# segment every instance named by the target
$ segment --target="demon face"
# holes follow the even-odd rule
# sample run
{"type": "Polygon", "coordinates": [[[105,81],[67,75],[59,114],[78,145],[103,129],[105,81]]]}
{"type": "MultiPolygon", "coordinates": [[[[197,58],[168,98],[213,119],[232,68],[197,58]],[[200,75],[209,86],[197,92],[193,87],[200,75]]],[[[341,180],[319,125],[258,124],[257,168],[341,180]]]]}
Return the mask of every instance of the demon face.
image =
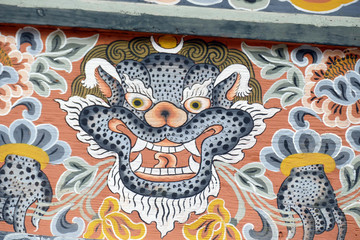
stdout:
{"type": "Polygon", "coordinates": [[[254,136],[262,133],[264,129],[264,119],[272,116],[276,111],[269,112],[259,104],[248,104],[244,101],[233,104],[232,99],[236,96],[247,96],[252,89],[248,86],[250,75],[249,70],[242,64],[232,64],[221,71],[213,64],[197,64],[189,58],[178,54],[168,53],[155,53],[147,56],[142,61],[124,60],[114,66],[104,59],[94,58],[87,62],[85,69],[86,78],[82,82],[87,89],[98,85],[106,98],[106,102],[91,95],[84,99],[71,101],[75,102],[71,107],[79,109],[79,114],[72,114],[69,109],[68,122],[77,121],[76,129],[80,131],[79,139],[91,144],[89,153],[103,150],[97,157],[106,152],[115,153],[118,160],[109,174],[108,184],[113,193],[119,193],[121,208],[126,212],[138,211],[143,221],[148,223],[155,221],[162,235],[173,229],[175,221],[185,222],[191,212],[200,213],[207,208],[207,199],[210,195],[217,196],[219,189],[219,180],[213,165],[214,160],[237,162],[243,158],[242,149],[252,147],[255,143],[254,136]]]}
{"type": "MultiPolygon", "coordinates": [[[[241,75],[237,71],[233,74],[227,71],[222,75],[214,65],[208,64],[196,64],[186,57],[174,54],[159,53],[150,55],[141,62],[126,60],[116,65],[117,79],[100,66],[98,72],[103,80],[111,89],[110,106],[89,106],[82,110],[79,119],[81,128],[92,137],[100,147],[117,153],[119,157],[119,176],[125,187],[133,192],[144,196],[159,197],[174,199],[190,197],[202,192],[209,184],[212,174],[212,164],[214,157],[228,152],[234,148],[241,138],[249,134],[253,128],[254,123],[250,114],[242,110],[236,109],[226,109],[231,105],[231,101],[227,100],[226,94],[241,75]]],[[[247,72],[245,66],[239,65],[235,70],[247,72]]]]}

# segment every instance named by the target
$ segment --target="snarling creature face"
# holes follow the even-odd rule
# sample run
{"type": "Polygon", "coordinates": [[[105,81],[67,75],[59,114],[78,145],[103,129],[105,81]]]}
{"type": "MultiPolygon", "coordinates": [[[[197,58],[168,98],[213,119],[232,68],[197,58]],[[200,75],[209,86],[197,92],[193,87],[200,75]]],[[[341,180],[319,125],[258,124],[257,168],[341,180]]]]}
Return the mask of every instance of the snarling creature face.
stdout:
{"type": "MultiPolygon", "coordinates": [[[[240,138],[249,134],[253,127],[253,120],[249,113],[238,109],[225,109],[231,105],[230,101],[224,101],[226,93],[233,85],[239,73],[221,75],[215,66],[207,64],[196,64],[183,56],[159,53],[148,56],[141,62],[126,60],[120,63],[115,67],[120,80],[113,77],[100,66],[98,70],[101,77],[108,86],[117,85],[111,90],[110,107],[96,106],[85,107],[80,115],[80,126],[86,132],[104,149],[116,152],[119,157],[119,172],[122,183],[130,190],[143,196],[162,197],[174,199],[189,197],[196,195],[204,190],[211,180],[212,164],[214,156],[226,153],[236,146],[240,138]]],[[[246,67],[238,65],[238,69],[246,72],[246,67]]]]}
{"type": "Polygon", "coordinates": [[[106,101],[88,95],[86,99],[72,98],[73,106],[69,102],[66,106],[79,109],[79,114],[72,114],[73,110],[69,110],[68,120],[69,124],[77,118],[78,125],[73,127],[80,131],[79,139],[91,143],[89,153],[97,157],[105,157],[107,152],[116,153],[118,160],[109,174],[109,188],[120,195],[120,205],[126,213],[137,209],[142,220],[148,223],[155,221],[162,235],[173,229],[175,221],[185,222],[191,212],[201,213],[207,208],[207,199],[210,195],[217,196],[219,189],[219,180],[213,165],[214,160],[237,162],[243,158],[242,149],[252,147],[255,143],[255,135],[261,134],[264,129],[263,119],[272,116],[275,112],[270,114],[259,104],[248,105],[246,100],[234,107],[232,99],[249,95],[251,88],[249,87],[250,73],[247,67],[241,64],[232,64],[220,71],[215,64],[197,63],[181,54],[169,53],[151,53],[140,61],[126,60],[120,61],[115,65],[103,59],[94,58],[87,62],[85,69],[86,78],[81,83],[90,90],[98,85],[106,98],[106,101]],[[99,151],[93,149],[101,149],[107,151],[99,151]]]}

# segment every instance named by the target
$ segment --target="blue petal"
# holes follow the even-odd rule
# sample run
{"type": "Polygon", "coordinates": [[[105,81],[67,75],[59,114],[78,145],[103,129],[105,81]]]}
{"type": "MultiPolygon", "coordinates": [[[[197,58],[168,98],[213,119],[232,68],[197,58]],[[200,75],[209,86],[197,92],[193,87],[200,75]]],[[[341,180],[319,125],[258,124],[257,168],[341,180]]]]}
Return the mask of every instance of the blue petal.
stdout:
{"type": "Polygon", "coordinates": [[[309,129],[305,130],[300,130],[295,133],[294,138],[295,145],[298,152],[299,153],[315,153],[319,152],[321,139],[319,134],[312,130],[309,129]]]}
{"type": "Polygon", "coordinates": [[[360,151],[360,126],[355,126],[348,128],[348,130],[346,132],[346,139],[352,148],[356,150],[356,151],[360,151]]]}
{"type": "Polygon", "coordinates": [[[355,156],[354,152],[351,148],[347,147],[342,147],[339,153],[334,159],[336,163],[336,167],[339,169],[343,166],[350,162],[354,157],[355,156]]]}
{"type": "Polygon", "coordinates": [[[320,153],[328,154],[329,155],[333,157],[335,157],[339,152],[342,142],[341,138],[334,134],[324,134],[322,135],[321,136],[321,146],[319,152],[320,153]]]}
{"type": "Polygon", "coordinates": [[[71,149],[67,142],[62,141],[58,141],[56,144],[46,151],[49,157],[51,165],[52,164],[58,164],[60,163],[67,158],[70,157],[71,151],[71,149]]]}
{"type": "Polygon", "coordinates": [[[4,85],[17,83],[19,79],[19,76],[17,72],[13,67],[5,66],[3,66],[0,62],[0,87],[4,86],[4,85]]]}
{"type": "Polygon", "coordinates": [[[0,125],[0,145],[2,145],[11,143],[9,136],[9,130],[6,126],[2,125],[0,125]]]}
{"type": "Polygon", "coordinates": [[[276,171],[276,172],[280,170],[280,166],[283,159],[278,156],[277,156],[272,147],[266,147],[262,149],[260,153],[260,160],[264,166],[268,169],[272,171],[276,171]]]}
{"type": "Polygon", "coordinates": [[[284,158],[285,158],[290,155],[297,153],[293,141],[294,132],[290,130],[286,129],[284,129],[276,132],[273,137],[272,140],[273,147],[275,152],[279,157],[284,158]]]}
{"type": "Polygon", "coordinates": [[[32,122],[22,119],[13,122],[10,126],[10,139],[12,143],[22,143],[31,144],[34,140],[36,136],[36,130],[34,125],[32,122]]]}
{"type": "Polygon", "coordinates": [[[38,125],[37,128],[37,136],[32,145],[42,148],[44,150],[46,150],[55,144],[58,139],[58,129],[55,127],[51,125],[47,124],[42,124],[44,125],[38,125]]]}
{"type": "Polygon", "coordinates": [[[19,30],[16,34],[16,36],[17,48],[20,49],[20,46],[25,43],[29,43],[31,46],[26,47],[26,51],[33,55],[35,55],[41,52],[43,48],[43,41],[42,43],[40,32],[36,29],[32,27],[26,27],[24,28],[19,30]]]}

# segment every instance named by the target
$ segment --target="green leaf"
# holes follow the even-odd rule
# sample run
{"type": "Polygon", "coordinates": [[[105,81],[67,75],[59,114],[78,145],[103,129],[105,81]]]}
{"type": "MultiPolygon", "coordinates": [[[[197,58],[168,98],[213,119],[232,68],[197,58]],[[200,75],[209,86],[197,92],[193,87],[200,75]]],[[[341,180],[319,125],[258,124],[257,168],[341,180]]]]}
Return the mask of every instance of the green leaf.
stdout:
{"type": "Polygon", "coordinates": [[[49,81],[45,75],[38,73],[30,73],[30,76],[29,81],[32,82],[34,89],[34,91],[40,95],[40,96],[44,96],[46,97],[50,95],[50,88],[48,84],[45,82],[49,81]]]}
{"type": "Polygon", "coordinates": [[[53,70],[49,70],[49,65],[47,60],[41,57],[39,57],[33,64],[31,67],[30,79],[28,80],[33,83],[35,92],[42,96],[47,97],[50,95],[50,91],[53,90],[60,90],[63,94],[67,89],[67,85],[66,81],[63,77],[53,70]]]}
{"type": "Polygon", "coordinates": [[[343,209],[343,211],[344,213],[349,215],[353,217],[356,222],[359,228],[360,226],[360,203],[358,202],[356,202],[343,209]]]}
{"type": "Polygon", "coordinates": [[[68,170],[63,173],[60,177],[57,183],[56,187],[55,192],[57,199],[61,199],[62,196],[68,193],[74,192],[78,194],[85,189],[91,187],[93,184],[94,179],[96,175],[98,168],[90,165],[84,160],[81,158],[75,157],[64,160],[64,165],[68,170]]]}
{"type": "Polygon", "coordinates": [[[64,46],[66,39],[64,32],[58,29],[58,30],[55,31],[49,34],[46,40],[46,52],[56,52],[64,46]]]}
{"type": "Polygon", "coordinates": [[[48,63],[51,68],[58,70],[64,70],[67,72],[71,72],[72,70],[72,64],[70,60],[68,58],[64,57],[57,57],[55,58],[47,56],[43,56],[43,57],[48,63]]]}
{"type": "Polygon", "coordinates": [[[299,89],[294,88],[292,89],[288,89],[289,92],[285,93],[281,98],[281,106],[284,108],[291,105],[295,104],[297,101],[301,99],[303,95],[303,91],[299,89]]]}
{"type": "Polygon", "coordinates": [[[251,60],[253,62],[258,66],[262,68],[261,72],[261,76],[266,79],[275,79],[279,78],[290,69],[294,67],[293,63],[289,62],[289,55],[287,47],[285,44],[275,45],[271,49],[264,47],[251,47],[242,42],[242,49],[247,55],[251,60]]]}
{"type": "Polygon", "coordinates": [[[51,33],[48,37],[46,41],[46,52],[39,55],[39,56],[46,57],[52,62],[56,62],[57,58],[67,58],[70,62],[77,61],[84,57],[89,50],[94,47],[98,39],[98,35],[94,35],[90,37],[86,38],[66,38],[66,36],[60,29],[51,33]]]}
{"type": "Polygon", "coordinates": [[[270,99],[275,98],[281,99],[281,104],[283,108],[294,104],[303,97],[304,77],[301,71],[294,67],[288,71],[287,79],[283,79],[279,80],[273,84],[264,96],[264,102],[266,102],[270,99]]]}
{"type": "Polygon", "coordinates": [[[273,190],[273,186],[271,181],[264,175],[265,169],[263,165],[259,163],[249,163],[235,173],[234,177],[236,182],[240,188],[246,191],[252,192],[265,198],[270,199],[275,199],[276,196],[273,190]]]}
{"type": "Polygon", "coordinates": [[[351,163],[345,166],[340,169],[340,180],[342,184],[342,190],[340,195],[338,196],[344,196],[349,194],[356,190],[360,187],[360,156],[356,156],[351,162],[351,163]]]}

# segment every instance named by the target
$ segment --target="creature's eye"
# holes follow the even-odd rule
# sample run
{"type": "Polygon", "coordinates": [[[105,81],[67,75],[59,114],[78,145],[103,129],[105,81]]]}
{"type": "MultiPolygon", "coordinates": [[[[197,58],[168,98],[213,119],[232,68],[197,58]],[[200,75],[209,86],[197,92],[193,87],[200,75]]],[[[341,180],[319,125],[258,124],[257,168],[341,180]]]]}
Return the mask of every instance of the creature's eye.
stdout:
{"type": "Polygon", "coordinates": [[[151,107],[152,103],[152,102],[149,98],[144,95],[137,93],[126,93],[125,96],[126,99],[129,104],[134,108],[141,111],[144,111],[151,107]]]}
{"type": "Polygon", "coordinates": [[[198,113],[210,107],[211,103],[210,104],[210,99],[205,97],[193,97],[188,99],[187,99],[184,104],[184,105],[186,109],[187,110],[192,113],[198,113]]]}

